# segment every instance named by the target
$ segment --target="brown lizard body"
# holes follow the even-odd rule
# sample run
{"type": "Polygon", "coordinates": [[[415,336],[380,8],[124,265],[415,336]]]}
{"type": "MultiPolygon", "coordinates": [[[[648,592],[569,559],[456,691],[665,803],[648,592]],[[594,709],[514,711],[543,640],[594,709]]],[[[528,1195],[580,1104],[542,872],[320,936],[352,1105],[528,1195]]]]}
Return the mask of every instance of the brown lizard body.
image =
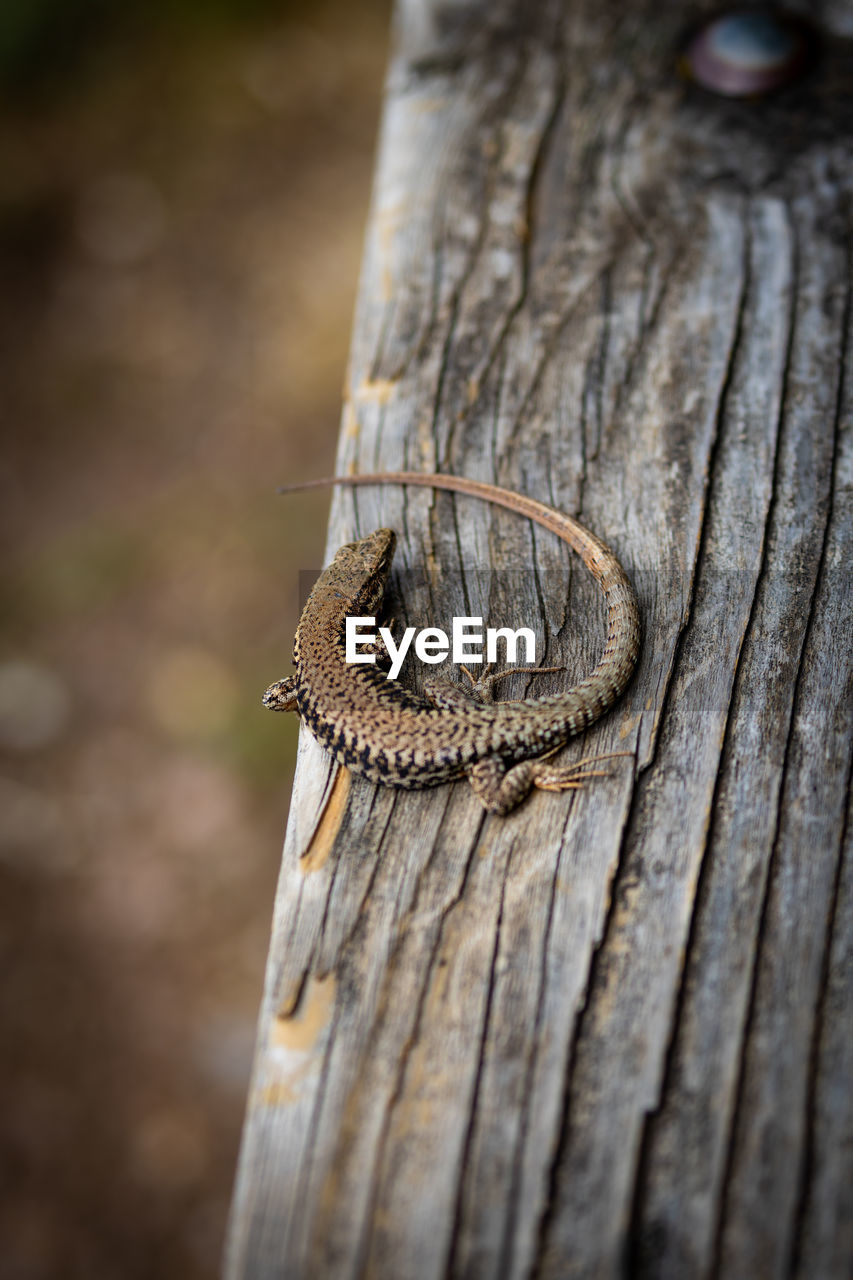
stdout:
{"type": "Polygon", "coordinates": [[[578,553],[605,593],[609,633],[604,653],[591,675],[566,692],[524,701],[486,705],[473,699],[461,686],[438,680],[426,683],[424,698],[414,695],[373,665],[346,663],[344,629],[347,616],[374,616],[380,609],[396,542],[394,531],[381,529],[340,549],[316,582],[300,619],[294,649],[295,674],[273,684],[264,694],[264,704],[274,710],[297,710],[312,732],[340,763],[376,782],[407,788],[426,788],[465,775],[488,810],[509,813],[533,787],[558,790],[580,785],[582,764],[560,769],[544,759],[610,709],[629,681],[639,656],[641,627],[635,592],[612,550],[571,517],[533,499],[478,481],[447,475],[403,472],[353,475],[285,487],[286,492],[330,484],[357,485],[398,483],[451,490],[479,497],[522,514],[555,533],[578,553]]]}

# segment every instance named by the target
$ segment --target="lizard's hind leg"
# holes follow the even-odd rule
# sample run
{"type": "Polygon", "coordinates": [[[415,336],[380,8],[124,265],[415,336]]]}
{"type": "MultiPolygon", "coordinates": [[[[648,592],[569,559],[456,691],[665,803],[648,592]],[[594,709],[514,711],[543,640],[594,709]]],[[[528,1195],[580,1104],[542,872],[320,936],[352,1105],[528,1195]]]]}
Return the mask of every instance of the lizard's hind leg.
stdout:
{"type": "Polygon", "coordinates": [[[557,766],[542,758],[524,761],[508,767],[497,757],[488,757],[477,762],[468,775],[472,788],[487,810],[502,815],[507,814],[525,799],[532,788],[553,791],[580,789],[588,778],[609,776],[608,770],[595,770],[588,767],[601,761],[634,754],[630,752],[617,752],[584,759],[572,765],[557,766]]]}

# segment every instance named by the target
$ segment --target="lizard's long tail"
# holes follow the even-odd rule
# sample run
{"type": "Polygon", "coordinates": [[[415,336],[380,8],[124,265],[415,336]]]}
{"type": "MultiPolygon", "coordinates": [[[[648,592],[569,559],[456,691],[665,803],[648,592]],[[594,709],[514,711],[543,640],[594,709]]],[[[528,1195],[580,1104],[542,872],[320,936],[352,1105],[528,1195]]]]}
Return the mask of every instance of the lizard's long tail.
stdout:
{"type": "Polygon", "coordinates": [[[639,657],[641,636],[640,612],[634,589],[613,551],[599,538],[572,517],[529,497],[474,479],[446,474],[406,472],[367,473],[317,479],[279,487],[278,493],[288,493],[335,485],[349,486],[398,484],[446,490],[480,498],[527,517],[565,541],[580,557],[603,591],[608,614],[608,637],[603,655],[591,674],[569,692],[578,696],[578,723],[575,732],[593,721],[612,705],[629,682],[639,657]]]}

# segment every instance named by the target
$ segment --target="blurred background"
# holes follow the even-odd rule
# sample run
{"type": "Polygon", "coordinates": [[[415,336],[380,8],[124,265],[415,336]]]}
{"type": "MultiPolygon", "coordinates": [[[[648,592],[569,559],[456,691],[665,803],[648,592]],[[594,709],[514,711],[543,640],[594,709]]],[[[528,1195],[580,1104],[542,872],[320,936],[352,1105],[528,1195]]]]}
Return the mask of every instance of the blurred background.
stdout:
{"type": "Polygon", "coordinates": [[[51,1277],[211,1277],[217,1274],[239,1138],[296,742],[296,720],[262,711],[262,688],[289,669],[300,569],[320,566],[329,494],[277,500],[275,483],[329,472],[333,459],[388,40],[388,0],[323,2],[4,0],[0,10],[0,247],[2,626],[0,637],[0,1178],[0,1276],[23,1280],[51,1277]]]}

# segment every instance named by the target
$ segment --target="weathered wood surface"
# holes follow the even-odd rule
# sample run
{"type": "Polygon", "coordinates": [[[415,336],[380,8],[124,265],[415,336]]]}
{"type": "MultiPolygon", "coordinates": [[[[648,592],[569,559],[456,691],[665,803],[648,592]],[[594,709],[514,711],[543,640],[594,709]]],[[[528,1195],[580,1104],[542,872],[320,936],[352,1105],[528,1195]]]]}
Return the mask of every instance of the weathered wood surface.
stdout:
{"type": "MultiPolygon", "coordinates": [[[[820,70],[802,86],[763,103],[729,104],[679,82],[672,67],[685,6],[637,1],[405,0],[400,5],[338,459],[340,468],[440,469],[500,482],[572,511],[613,545],[636,578],[647,628],[639,675],[620,705],[566,754],[632,750],[608,778],[577,794],[537,794],[507,819],[486,816],[466,783],[402,795],[334,772],[304,734],[278,895],[257,1054],[232,1216],[229,1277],[470,1276],[847,1277],[853,1252],[853,847],[849,817],[851,757],[851,380],[844,370],[850,336],[851,8],[839,4],[821,11],[830,36],[820,70]]],[[[328,550],[383,523],[400,530],[400,614],[417,626],[482,612],[493,625],[537,623],[547,662],[589,669],[601,645],[601,612],[590,585],[555,540],[511,516],[465,498],[390,489],[335,498],[328,550]],[[509,582],[481,570],[506,564],[520,570],[509,582]]],[[[502,696],[523,696],[520,677],[502,696]]]]}

